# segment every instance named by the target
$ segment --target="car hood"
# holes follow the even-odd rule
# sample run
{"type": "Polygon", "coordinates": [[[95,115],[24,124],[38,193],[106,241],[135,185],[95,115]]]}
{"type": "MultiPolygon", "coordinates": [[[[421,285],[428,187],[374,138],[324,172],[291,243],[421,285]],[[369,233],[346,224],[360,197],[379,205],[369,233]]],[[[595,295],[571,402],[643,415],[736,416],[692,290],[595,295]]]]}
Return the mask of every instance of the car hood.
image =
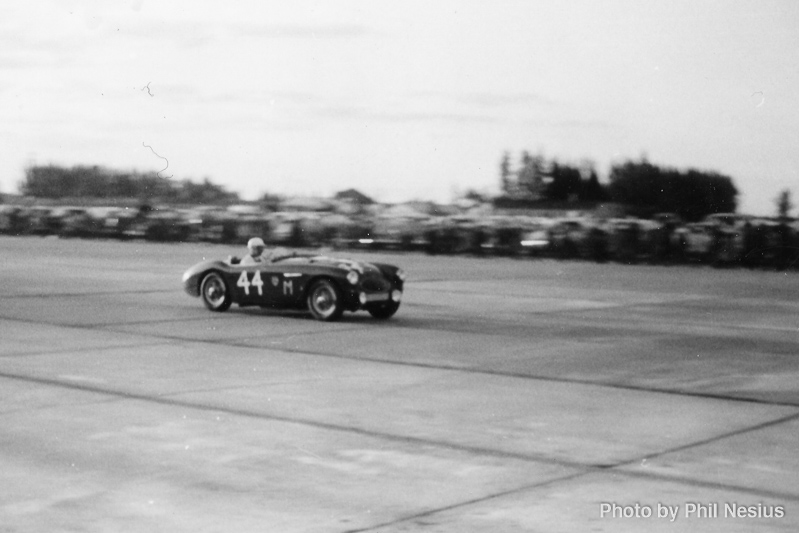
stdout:
{"type": "Polygon", "coordinates": [[[281,265],[313,265],[331,268],[338,268],[344,271],[354,270],[362,274],[380,273],[381,269],[376,265],[371,263],[347,259],[335,258],[327,256],[319,255],[317,256],[304,256],[290,257],[276,261],[274,264],[281,265]]]}

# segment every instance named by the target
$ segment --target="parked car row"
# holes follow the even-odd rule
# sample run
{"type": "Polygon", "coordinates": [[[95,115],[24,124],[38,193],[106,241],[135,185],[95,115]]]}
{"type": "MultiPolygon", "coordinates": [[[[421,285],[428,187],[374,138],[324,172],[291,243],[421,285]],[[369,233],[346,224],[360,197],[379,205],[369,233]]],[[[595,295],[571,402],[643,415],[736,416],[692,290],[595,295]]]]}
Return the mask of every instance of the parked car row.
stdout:
{"type": "Polygon", "coordinates": [[[269,244],[298,248],[324,246],[345,248],[422,251],[432,254],[460,254],[546,257],[600,261],[668,263],[689,262],[787,269],[799,267],[799,223],[733,214],[714,214],[699,222],[683,223],[673,215],[663,214],[650,219],[575,217],[542,217],[473,213],[439,216],[418,213],[384,216],[379,213],[356,215],[331,212],[265,212],[256,206],[212,207],[181,209],[170,207],[56,207],[0,205],[0,233],[12,235],[57,235],[63,237],[138,239],[158,241],[195,241],[242,244],[255,235],[260,236],[269,244]]]}

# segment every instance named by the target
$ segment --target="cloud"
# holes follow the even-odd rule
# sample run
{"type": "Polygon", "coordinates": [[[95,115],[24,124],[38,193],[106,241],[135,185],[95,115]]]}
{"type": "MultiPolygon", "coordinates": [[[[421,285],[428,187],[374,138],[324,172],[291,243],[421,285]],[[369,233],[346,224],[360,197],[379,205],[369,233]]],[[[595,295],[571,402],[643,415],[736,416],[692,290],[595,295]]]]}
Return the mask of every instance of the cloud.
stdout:
{"type": "Polygon", "coordinates": [[[464,96],[462,101],[484,107],[496,108],[497,107],[510,107],[536,105],[547,105],[549,106],[557,104],[554,100],[537,94],[493,94],[486,93],[482,94],[473,94],[464,96]]]}
{"type": "Polygon", "coordinates": [[[231,28],[238,35],[260,38],[295,39],[347,39],[361,37],[371,33],[366,27],[354,24],[333,24],[331,25],[239,25],[231,28]]]}
{"type": "Polygon", "coordinates": [[[293,25],[238,23],[221,23],[213,21],[198,21],[190,23],[172,20],[154,20],[141,22],[134,25],[121,24],[121,34],[135,39],[173,42],[179,45],[189,48],[203,47],[215,44],[245,39],[265,40],[270,39],[314,40],[347,39],[359,38],[371,32],[366,27],[351,24],[311,25],[293,25]]]}
{"type": "Polygon", "coordinates": [[[57,38],[42,36],[33,36],[17,30],[12,29],[0,32],[0,67],[4,68],[15,69],[37,67],[60,67],[70,63],[76,52],[89,45],[83,45],[75,39],[67,37],[57,38]]]}
{"type": "Polygon", "coordinates": [[[490,123],[499,122],[498,118],[483,114],[464,113],[440,111],[408,110],[387,111],[356,106],[338,105],[324,105],[312,111],[314,115],[319,117],[340,120],[356,120],[382,122],[417,122],[421,123],[434,122],[455,123],[459,124],[468,123],[490,123]]]}
{"type": "Polygon", "coordinates": [[[613,127],[613,124],[607,121],[603,120],[575,119],[566,119],[550,122],[545,125],[558,128],[587,128],[604,129],[613,127]]]}
{"type": "Polygon", "coordinates": [[[464,93],[437,92],[423,92],[417,94],[418,96],[444,102],[472,105],[484,108],[503,108],[520,106],[539,105],[558,105],[558,102],[546,96],[533,92],[501,93],[478,92],[464,93]]]}
{"type": "Polygon", "coordinates": [[[325,104],[326,99],[319,95],[308,91],[277,90],[268,88],[262,88],[258,90],[248,89],[242,89],[236,92],[228,90],[220,92],[209,92],[202,86],[198,86],[181,83],[167,83],[150,84],[153,92],[157,90],[159,95],[165,98],[179,99],[185,104],[195,104],[205,106],[261,106],[266,105],[289,106],[319,106],[325,104]]]}
{"type": "Polygon", "coordinates": [[[261,104],[275,105],[284,112],[289,113],[299,120],[315,121],[320,120],[380,122],[389,123],[418,123],[491,124],[505,120],[502,116],[473,109],[464,109],[464,106],[433,105],[417,98],[376,99],[369,101],[354,100],[349,97],[338,97],[304,91],[273,91],[265,90],[260,93],[241,96],[217,95],[218,100],[233,104],[245,102],[256,105],[261,104]]]}
{"type": "Polygon", "coordinates": [[[392,122],[442,122],[459,124],[472,123],[477,123],[486,124],[500,122],[499,118],[486,115],[464,113],[446,112],[401,112],[399,113],[376,113],[371,116],[376,120],[392,122]]]}
{"type": "Polygon", "coordinates": [[[0,53],[0,69],[5,70],[20,69],[29,68],[31,65],[30,57],[26,58],[23,54],[15,53],[12,55],[7,52],[0,53]]]}

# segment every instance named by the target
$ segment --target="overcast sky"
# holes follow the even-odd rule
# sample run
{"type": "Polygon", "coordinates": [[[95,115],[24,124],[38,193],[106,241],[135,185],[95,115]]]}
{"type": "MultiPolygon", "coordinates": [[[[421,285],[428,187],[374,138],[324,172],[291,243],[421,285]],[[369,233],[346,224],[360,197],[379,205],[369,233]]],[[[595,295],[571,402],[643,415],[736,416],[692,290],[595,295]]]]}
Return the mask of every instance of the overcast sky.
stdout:
{"type": "Polygon", "coordinates": [[[788,187],[799,204],[799,1],[658,1],[548,0],[544,1],[350,0],[291,1],[11,0],[0,6],[0,192],[14,192],[27,164],[98,164],[121,170],[158,171],[166,179],[210,179],[252,200],[263,193],[327,195],[352,186],[382,201],[425,199],[444,201],[469,188],[497,193],[501,155],[508,150],[516,161],[522,149],[567,162],[593,160],[603,181],[612,163],[645,156],[657,165],[718,171],[731,177],[741,192],[740,211],[773,215],[777,193],[788,187]]]}

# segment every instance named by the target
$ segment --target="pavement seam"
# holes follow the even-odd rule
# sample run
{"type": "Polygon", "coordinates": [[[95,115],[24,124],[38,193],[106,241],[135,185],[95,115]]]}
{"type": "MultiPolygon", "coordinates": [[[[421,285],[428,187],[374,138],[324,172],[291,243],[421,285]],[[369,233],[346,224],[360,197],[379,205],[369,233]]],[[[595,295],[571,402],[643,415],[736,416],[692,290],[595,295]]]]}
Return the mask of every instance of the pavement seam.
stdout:
{"type": "Polygon", "coordinates": [[[455,443],[369,430],[353,426],[340,425],[311,419],[264,413],[243,409],[236,409],[219,405],[199,403],[176,398],[186,393],[181,392],[165,395],[156,395],[116,390],[100,386],[61,381],[57,379],[37,377],[5,372],[0,372],[0,378],[22,381],[91,393],[108,395],[124,399],[144,401],[163,405],[187,408],[202,411],[215,411],[237,416],[295,424],[389,440],[449,449],[473,454],[538,462],[572,468],[592,468],[589,464],[570,462],[537,455],[502,451],[484,447],[463,445],[455,443]]]}
{"type": "MultiPolygon", "coordinates": [[[[264,413],[178,399],[184,392],[161,396],[122,391],[102,387],[10,373],[0,372],[0,378],[23,381],[73,390],[109,396],[119,399],[135,400],[201,411],[214,411],[242,417],[293,424],[358,435],[373,438],[456,451],[467,454],[518,460],[580,470],[571,477],[597,472],[612,472],[618,475],[648,479],[669,480],[686,484],[747,493],[795,501],[799,501],[799,495],[785,494],[729,484],[714,483],[688,478],[618,469],[642,460],[638,458],[610,464],[600,464],[584,463],[559,459],[540,454],[513,452],[404,435],[330,423],[309,419],[264,413]]],[[[657,457],[685,449],[703,445],[714,441],[784,423],[799,418],[799,412],[783,417],[673,448],[644,456],[644,458],[657,457]]]]}
{"type": "MultiPolygon", "coordinates": [[[[162,334],[130,332],[120,328],[128,323],[114,324],[83,325],[50,323],[25,319],[7,318],[0,316],[0,320],[16,321],[32,324],[42,324],[57,327],[121,333],[158,339],[191,343],[197,343],[257,350],[268,350],[281,353],[323,357],[354,361],[366,361],[374,363],[408,367],[433,369],[471,374],[484,375],[557,383],[565,383],[594,386],[609,389],[656,393],[687,397],[700,398],[775,406],[799,407],[799,402],[778,402],[755,398],[740,397],[716,393],[691,391],[592,381],[586,379],[570,378],[513,372],[494,371],[494,370],[428,363],[326,353],[288,348],[255,346],[230,339],[189,339],[179,336],[162,334]]],[[[290,333],[282,336],[310,335],[331,333],[327,330],[319,330],[311,332],[290,333]]],[[[340,332],[357,331],[359,327],[336,330],[340,332]]],[[[175,322],[202,320],[198,319],[174,319],[175,322]]],[[[218,317],[230,321],[236,317],[218,317]]],[[[158,320],[151,323],[167,322],[170,320],[158,320]]]]}
{"type": "Polygon", "coordinates": [[[357,529],[344,530],[342,533],[362,533],[411,521],[441,513],[477,504],[519,493],[578,478],[586,475],[589,472],[578,472],[556,478],[503,491],[441,507],[436,509],[431,509],[423,512],[389,521],[357,529]]]}
{"type": "MultiPolygon", "coordinates": [[[[190,340],[183,337],[164,335],[153,336],[157,338],[203,343],[240,348],[260,350],[264,349],[280,353],[293,354],[332,358],[353,361],[365,361],[373,363],[448,371],[468,374],[485,375],[537,381],[583,385],[618,390],[627,390],[641,392],[649,392],[679,396],[737,402],[750,403],[773,406],[799,407],[799,403],[770,401],[756,398],[739,397],[720,394],[648,387],[601,382],[572,378],[563,378],[552,376],[497,371],[486,369],[464,367],[427,363],[344,355],[270,346],[262,347],[226,340],[198,339],[190,340]]],[[[116,331],[109,327],[110,331],[116,331]]]]}
{"type": "Polygon", "coordinates": [[[113,291],[81,292],[83,293],[56,293],[52,292],[44,293],[5,294],[0,294],[0,298],[9,299],[30,299],[28,298],[45,299],[66,297],[70,298],[83,297],[103,296],[141,294],[166,294],[183,292],[174,289],[166,290],[159,290],[154,289],[150,290],[113,291]]]}
{"type": "Polygon", "coordinates": [[[171,345],[163,340],[158,341],[124,344],[112,345],[107,345],[95,347],[85,347],[87,346],[44,351],[19,352],[15,352],[4,354],[0,354],[0,359],[10,358],[31,357],[41,357],[51,355],[55,355],[73,353],[79,351],[113,350],[127,348],[134,348],[160,346],[166,346],[171,345]]]}
{"type": "Polygon", "coordinates": [[[787,501],[799,502],[799,495],[791,493],[786,493],[737,485],[702,480],[685,476],[672,476],[663,474],[638,472],[626,470],[616,470],[615,467],[607,471],[620,476],[649,480],[669,482],[709,489],[738,492],[760,497],[768,498],[787,501]]]}
{"type": "MultiPolygon", "coordinates": [[[[435,509],[358,529],[345,530],[341,533],[363,533],[408,522],[462,508],[517,494],[567,482],[596,473],[598,469],[591,468],[584,471],[548,480],[538,483],[520,487],[457,503],[435,509]]],[[[792,501],[799,501],[799,496],[732,485],[710,482],[684,477],[639,473],[606,469],[606,473],[612,470],[614,474],[648,480],[654,480],[724,491],[739,492],[777,500],[792,501]]]]}
{"type": "MultiPolygon", "coordinates": [[[[12,317],[0,315],[0,321],[18,322],[27,324],[76,329],[89,330],[102,330],[110,326],[121,326],[129,324],[155,324],[169,322],[178,322],[196,320],[201,320],[198,318],[162,319],[135,322],[127,322],[104,324],[100,323],[90,324],[68,324],[56,322],[12,317]]],[[[157,337],[157,336],[149,334],[137,334],[152,337],[157,337]]],[[[223,319],[226,317],[218,317],[223,319]]]]}
{"type": "MultiPolygon", "coordinates": [[[[242,344],[230,343],[226,344],[222,341],[195,339],[144,332],[144,333],[131,332],[121,328],[131,325],[139,325],[188,322],[211,319],[230,321],[237,319],[238,315],[217,316],[203,318],[195,317],[168,319],[146,320],[105,323],[83,324],[70,324],[12,317],[0,316],[0,321],[17,322],[28,324],[73,329],[98,331],[107,333],[111,332],[170,340],[181,340],[187,342],[204,342],[216,344],[223,344],[236,347],[258,348],[242,344]]],[[[326,330],[311,330],[272,336],[274,338],[288,337],[300,335],[313,335],[331,332],[326,330]]],[[[335,331],[343,332],[354,331],[361,328],[353,326],[346,328],[340,328],[335,331]]]]}
{"type": "Polygon", "coordinates": [[[741,428],[723,433],[715,436],[659,452],[640,457],[638,459],[616,464],[611,467],[615,468],[631,465],[638,462],[661,457],[669,454],[676,453],[693,448],[706,445],[711,443],[775,426],[796,420],[799,420],[799,411],[795,413],[779,417],[775,419],[766,421],[747,427],[741,428]]]}

